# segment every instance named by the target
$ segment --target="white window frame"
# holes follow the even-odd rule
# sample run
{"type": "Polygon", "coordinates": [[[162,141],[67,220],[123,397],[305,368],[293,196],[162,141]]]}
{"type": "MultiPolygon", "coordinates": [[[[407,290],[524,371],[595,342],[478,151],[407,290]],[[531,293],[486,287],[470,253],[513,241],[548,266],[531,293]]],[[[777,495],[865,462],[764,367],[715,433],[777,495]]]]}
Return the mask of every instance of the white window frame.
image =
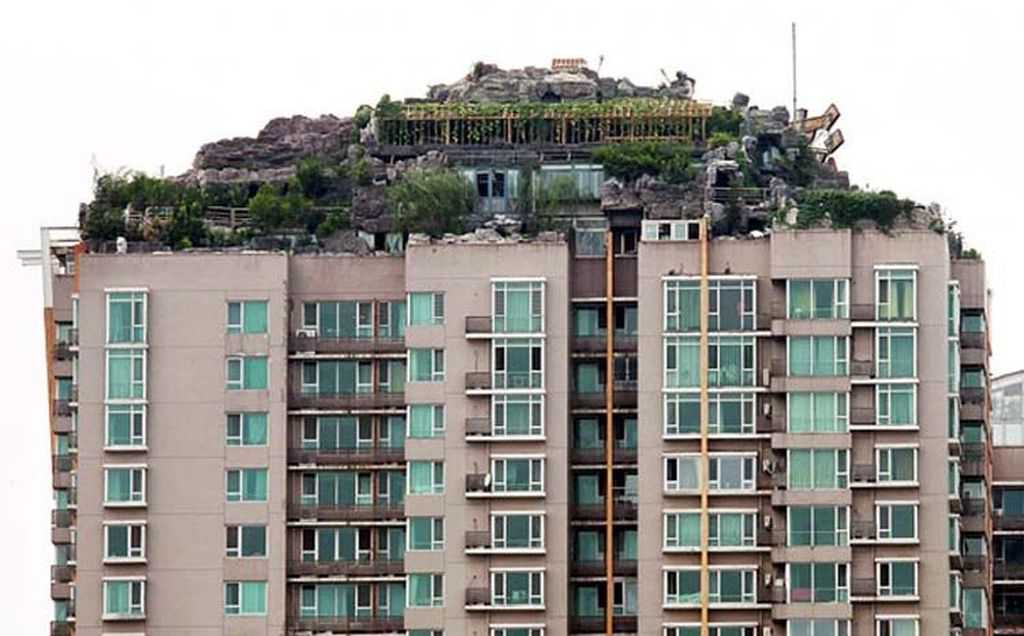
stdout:
{"type": "MultiPolygon", "coordinates": [[[[446,473],[445,462],[442,460],[407,460],[406,491],[406,495],[418,495],[422,496],[431,495],[443,495],[445,491],[446,473]],[[431,466],[431,492],[427,493],[416,493],[411,490],[412,483],[410,467],[414,462],[419,463],[429,463],[431,466]],[[441,468],[441,480],[438,484],[437,477],[438,473],[436,468],[439,464],[441,468]]],[[[358,478],[357,480],[357,491],[358,489],[358,478]]]]}
{"type": "Polygon", "coordinates": [[[914,429],[919,427],[918,418],[918,397],[917,384],[913,382],[901,381],[881,382],[876,385],[876,422],[878,426],[900,429],[914,429]],[[910,424],[890,424],[892,416],[892,406],[891,397],[894,392],[904,393],[908,387],[911,395],[912,416],[910,424]],[[885,402],[887,415],[883,415],[881,406],[885,402]]]}
{"type": "MultiPolygon", "coordinates": [[[[680,352],[685,348],[700,349],[699,337],[692,335],[670,335],[663,338],[663,386],[666,391],[678,391],[682,389],[690,389],[698,387],[700,383],[695,383],[691,385],[681,385],[679,380],[680,362],[683,357],[680,352]],[[669,355],[669,349],[677,349],[673,356],[669,355]],[[674,359],[674,364],[670,364],[670,357],[674,359]]],[[[756,357],[756,344],[755,346],[755,359],[756,357]]]]}
{"type": "Polygon", "coordinates": [[[495,437],[521,438],[525,437],[536,438],[543,438],[545,434],[545,402],[543,394],[502,393],[493,395],[491,401],[492,429],[491,434],[495,437]],[[507,425],[508,420],[507,407],[509,402],[524,402],[529,404],[529,432],[526,436],[517,434],[513,435],[507,433],[507,425]],[[539,404],[539,421],[534,421],[534,404],[539,404]],[[501,410],[503,413],[502,417],[497,416],[501,410]]]}
{"type": "Polygon", "coordinates": [[[225,440],[226,446],[242,448],[249,447],[266,447],[269,443],[269,413],[256,411],[239,411],[226,413],[225,426],[225,440]],[[262,444],[246,444],[244,441],[246,437],[245,432],[247,419],[246,415],[262,415],[266,416],[267,422],[267,441],[262,444]],[[230,423],[232,418],[238,418],[239,433],[236,437],[230,433],[230,423]]]}
{"type": "Polygon", "coordinates": [[[228,503],[266,503],[270,498],[270,492],[269,469],[265,467],[240,467],[236,468],[225,468],[225,501],[228,503]],[[245,475],[250,471],[263,471],[267,473],[267,497],[263,500],[248,500],[242,498],[245,490],[244,483],[245,475]],[[232,493],[229,489],[229,475],[233,472],[239,473],[239,490],[237,494],[238,499],[231,499],[232,493]]]}
{"type": "MultiPolygon", "coordinates": [[[[149,313],[148,308],[148,289],[130,288],[120,289],[108,287],[105,291],[105,307],[104,344],[109,348],[131,347],[144,345],[148,343],[148,337],[147,318],[149,313]],[[122,303],[127,302],[132,304],[132,334],[138,328],[142,328],[142,337],[140,341],[131,340],[127,342],[114,343],[110,341],[110,305],[112,301],[111,295],[123,293],[129,293],[133,296],[127,300],[119,299],[113,302],[122,303]],[[137,304],[141,300],[141,315],[140,317],[137,304]]],[[[77,310],[73,316],[77,324],[77,310]]]]}
{"type": "Polygon", "coordinates": [[[445,292],[423,291],[416,292],[408,292],[406,299],[406,322],[407,326],[430,326],[443,325],[445,321],[445,292]],[[432,296],[432,322],[428,325],[415,325],[411,322],[412,318],[412,295],[429,294],[432,296]]]}
{"type": "Polygon", "coordinates": [[[144,464],[104,464],[104,507],[110,508],[115,507],[145,507],[147,503],[147,490],[146,486],[148,467],[144,464]],[[130,470],[131,480],[130,491],[130,499],[126,501],[117,501],[108,499],[109,489],[109,470],[130,470]]]}
{"type": "Polygon", "coordinates": [[[491,588],[491,605],[497,607],[513,608],[524,607],[543,609],[545,605],[545,568],[492,568],[490,572],[491,588]],[[508,592],[507,577],[509,573],[528,573],[528,602],[524,604],[510,604],[504,601],[507,597],[508,592]],[[502,579],[501,587],[505,594],[499,596],[497,580],[502,579]],[[539,574],[539,589],[535,589],[535,578],[539,574]]]}
{"type": "Polygon", "coordinates": [[[812,419],[816,409],[816,401],[819,395],[828,394],[834,394],[833,407],[833,416],[837,427],[837,431],[820,431],[814,430],[801,432],[798,434],[829,434],[849,432],[850,422],[850,393],[842,391],[795,391],[786,393],[786,431],[792,434],[791,418],[792,404],[791,397],[794,393],[810,395],[810,407],[812,419]]]}
{"type": "Polygon", "coordinates": [[[508,302],[509,285],[525,286],[525,289],[515,287],[512,292],[526,291],[529,295],[530,312],[531,320],[539,320],[540,329],[536,331],[523,332],[495,331],[502,334],[521,333],[544,333],[546,328],[545,321],[545,302],[546,282],[542,279],[492,279],[491,286],[492,324],[496,324],[508,315],[499,311],[498,302],[498,295],[502,297],[501,303],[503,308],[507,308],[508,302]],[[534,306],[539,303],[539,308],[534,306]]]}
{"type": "Polygon", "coordinates": [[[242,601],[242,585],[246,583],[263,583],[264,597],[263,607],[268,609],[269,583],[265,580],[244,580],[242,581],[237,580],[233,581],[224,581],[224,592],[223,603],[225,616],[267,616],[267,611],[257,613],[243,612],[241,603],[242,601]],[[236,612],[230,612],[228,607],[236,607],[227,605],[227,590],[229,586],[238,586],[237,594],[239,602],[236,612]]]}
{"type": "MultiPolygon", "coordinates": [[[[527,636],[545,636],[545,628],[543,625],[521,624],[498,625],[493,624],[489,626],[489,636],[509,636],[508,630],[516,630],[523,629],[527,630],[527,636]]],[[[444,636],[443,630],[435,630],[430,636],[444,636]]]]}
{"type": "Polygon", "coordinates": [[[669,608],[676,607],[690,607],[699,605],[699,601],[695,602],[684,602],[680,600],[682,595],[681,590],[680,575],[685,572],[699,570],[699,567],[687,566],[680,566],[676,567],[663,567],[662,585],[663,587],[662,599],[663,607],[669,608]],[[670,586],[670,579],[675,589],[675,594],[670,594],[669,590],[670,586]]]}
{"type": "Polygon", "coordinates": [[[443,551],[445,548],[445,538],[446,530],[444,517],[420,516],[407,516],[405,532],[406,536],[406,552],[424,552],[443,551]],[[417,548],[413,546],[412,537],[412,522],[415,520],[421,520],[426,519],[430,521],[430,539],[431,547],[427,548],[417,548]]]}
{"type": "Polygon", "coordinates": [[[820,453],[832,453],[836,456],[834,462],[836,467],[834,485],[827,490],[844,490],[850,487],[850,468],[851,454],[850,449],[844,448],[813,447],[809,448],[786,448],[786,473],[787,489],[793,489],[798,491],[805,490],[792,486],[791,471],[792,463],[790,454],[794,451],[809,452],[811,457],[810,466],[811,472],[810,479],[812,484],[809,490],[816,490],[818,486],[814,485],[817,477],[814,473],[816,465],[815,454],[820,453]],[[846,460],[840,461],[839,453],[846,460]]]}
{"type": "Polygon", "coordinates": [[[546,525],[545,520],[546,516],[543,511],[501,511],[499,512],[491,512],[491,520],[490,529],[492,549],[512,552],[526,550],[546,550],[546,525]],[[524,516],[529,518],[528,523],[530,535],[529,539],[530,545],[526,547],[512,546],[507,546],[508,532],[508,518],[524,516]],[[539,529],[539,536],[535,536],[534,532],[535,528],[539,529]]]}
{"type": "Polygon", "coordinates": [[[492,478],[491,492],[496,493],[543,495],[546,489],[545,472],[546,456],[530,455],[502,455],[500,456],[492,456],[490,466],[492,478]],[[498,480],[498,464],[502,464],[502,473],[507,479],[507,461],[529,461],[530,484],[527,490],[509,490],[501,484],[506,484],[508,479],[498,480]],[[539,480],[534,477],[535,469],[539,465],[539,480]]]}
{"type": "Polygon", "coordinates": [[[407,353],[407,383],[420,382],[444,382],[445,378],[446,359],[445,358],[445,349],[441,348],[426,347],[410,348],[407,353]],[[426,380],[416,379],[412,377],[412,369],[413,365],[411,363],[413,351],[422,351],[427,350],[431,351],[431,360],[430,379],[426,380]]]}
{"type": "Polygon", "coordinates": [[[809,335],[807,336],[786,336],[786,368],[787,376],[800,377],[845,377],[850,375],[850,336],[822,335],[809,335]],[[798,376],[794,375],[792,369],[791,343],[794,338],[808,338],[810,343],[810,353],[811,371],[809,375],[798,376]],[[836,354],[832,361],[832,372],[826,375],[817,373],[817,369],[815,365],[816,357],[816,344],[820,338],[832,338],[835,342],[834,350],[836,354]],[[842,347],[838,346],[840,341],[844,343],[842,347]],[[839,373],[841,367],[843,371],[839,373]]]}
{"type": "Polygon", "coordinates": [[[435,608],[440,608],[444,607],[444,574],[431,572],[417,572],[406,574],[406,588],[407,592],[406,605],[407,608],[422,608],[426,607],[435,608]],[[431,593],[431,601],[429,605],[416,605],[412,604],[411,587],[409,580],[412,576],[423,577],[430,577],[431,593]]]}
{"type": "Polygon", "coordinates": [[[801,548],[810,547],[845,547],[849,545],[850,533],[850,506],[839,505],[801,504],[786,507],[786,536],[785,543],[787,547],[801,548]],[[832,508],[835,514],[834,544],[819,546],[814,542],[817,533],[815,519],[818,508],[832,508]],[[811,540],[808,545],[796,545],[792,539],[794,527],[791,515],[794,508],[809,508],[811,513],[811,522],[810,526],[811,540]]]}
{"type": "Polygon", "coordinates": [[[875,342],[876,360],[875,369],[877,378],[889,380],[912,380],[918,378],[918,340],[916,327],[880,326],[875,331],[875,342]],[[892,376],[892,337],[904,337],[908,335],[911,337],[913,346],[912,372],[910,376],[892,376]],[[882,368],[886,369],[884,374],[882,368]]]}
{"type": "MultiPolygon", "coordinates": [[[[105,402],[109,404],[139,403],[147,401],[148,391],[148,350],[143,347],[117,347],[108,349],[106,353],[104,390],[105,402]],[[136,388],[141,387],[141,394],[138,398],[133,396],[113,398],[110,394],[110,365],[113,357],[129,359],[131,370],[130,393],[134,393],[136,388]],[[141,359],[141,377],[136,376],[136,359],[141,359]]],[[[77,382],[72,383],[77,386],[77,382]]]]}
{"type": "Polygon", "coordinates": [[[103,577],[102,602],[102,620],[136,620],[146,618],[146,577],[127,576],[125,577],[103,577]],[[108,583],[126,582],[131,585],[129,594],[130,602],[129,612],[125,614],[107,614],[108,600],[108,583]],[[134,585],[138,585],[139,603],[134,603],[130,599],[135,596],[134,585]]]}
{"type": "Polygon", "coordinates": [[[892,626],[892,621],[900,620],[901,621],[913,621],[915,631],[913,636],[920,636],[920,622],[919,615],[894,615],[886,616],[876,615],[875,620],[875,632],[876,636],[893,636],[892,626]]]}
{"type": "Polygon", "coordinates": [[[103,563],[145,563],[147,558],[146,549],[146,531],[147,523],[144,519],[139,521],[103,521],[103,563]],[[109,533],[111,529],[117,527],[127,527],[128,556],[110,556],[110,542],[109,533]],[[132,530],[135,526],[140,528],[140,540],[138,545],[133,545],[132,536],[132,530]]]}
{"type": "Polygon", "coordinates": [[[848,603],[850,598],[850,575],[851,564],[847,562],[798,561],[800,562],[787,562],[785,567],[787,602],[792,603],[848,603]],[[811,579],[810,583],[812,598],[807,601],[794,601],[792,597],[793,589],[791,582],[791,568],[795,565],[810,566],[811,579]],[[832,574],[835,597],[835,601],[819,601],[814,596],[817,589],[815,578],[816,565],[833,565],[833,570],[832,574]]]}
{"type": "Polygon", "coordinates": [[[850,621],[843,619],[823,619],[832,621],[832,626],[831,631],[825,634],[816,634],[814,630],[816,629],[816,624],[823,620],[819,618],[793,618],[786,621],[787,634],[791,634],[795,633],[792,626],[794,622],[804,622],[808,623],[809,631],[809,636],[852,636],[852,630],[850,625],[850,621]],[[841,631],[842,627],[846,631],[841,631]]]}
{"type": "Polygon", "coordinates": [[[491,351],[491,361],[492,387],[497,390],[513,392],[520,391],[536,391],[543,390],[545,386],[545,357],[546,349],[544,339],[532,337],[533,338],[496,338],[492,340],[491,351]],[[508,351],[510,347],[529,349],[530,368],[528,372],[528,386],[513,387],[509,386],[508,351]],[[540,369],[533,368],[534,354],[535,349],[539,350],[540,369]],[[503,368],[499,371],[499,360],[503,368]]]}
{"type": "Polygon", "coordinates": [[[446,428],[446,408],[444,404],[429,404],[409,404],[406,408],[406,439],[425,439],[441,437],[444,437],[446,428]],[[413,408],[427,408],[431,409],[431,434],[428,438],[424,438],[419,436],[413,437],[411,433],[412,412],[413,408]]]}
{"type": "Polygon", "coordinates": [[[256,390],[268,390],[270,385],[270,363],[269,356],[263,355],[256,355],[252,356],[242,355],[232,355],[226,357],[225,366],[225,386],[227,391],[256,390]],[[262,358],[267,360],[268,384],[267,389],[245,389],[245,369],[244,360],[248,357],[262,358]],[[230,370],[232,363],[237,363],[239,370],[239,378],[236,382],[230,379],[231,374],[230,370]]]}
{"type": "Polygon", "coordinates": [[[875,559],[876,573],[876,596],[882,598],[895,600],[910,599],[915,599],[919,597],[920,591],[920,584],[919,575],[920,571],[919,562],[919,558],[879,558],[875,559]],[[903,594],[897,595],[893,594],[892,586],[893,588],[891,566],[898,563],[912,563],[914,571],[914,590],[912,594],[903,594]],[[884,586],[882,582],[883,578],[882,574],[884,568],[890,568],[887,577],[889,582],[884,586]]]}
{"type": "Polygon", "coordinates": [[[917,544],[920,539],[920,509],[919,502],[915,500],[911,501],[876,501],[875,506],[876,532],[877,541],[886,543],[903,544],[917,544]],[[914,518],[914,534],[913,538],[891,537],[893,529],[892,516],[894,506],[909,506],[913,508],[914,518]]]}
{"type": "Polygon", "coordinates": [[[268,558],[270,549],[269,530],[266,524],[241,523],[239,524],[226,524],[225,537],[225,558],[248,559],[264,559],[268,558]],[[242,555],[243,529],[247,527],[261,527],[264,531],[264,552],[260,555],[242,555]],[[227,544],[227,532],[234,530],[235,538],[235,544],[234,548],[227,544]]]}
{"type": "Polygon", "coordinates": [[[757,566],[740,565],[736,566],[713,566],[709,568],[708,579],[708,592],[709,604],[725,604],[732,605],[737,604],[748,605],[757,603],[757,591],[759,579],[757,566]],[[742,601],[721,601],[721,576],[723,572],[734,572],[741,572],[741,593],[742,601]],[[716,601],[715,596],[720,598],[716,601]]]}
{"type": "Polygon", "coordinates": [[[876,479],[877,485],[900,486],[913,486],[919,484],[919,472],[920,468],[919,463],[919,448],[917,444],[897,445],[875,445],[876,479]],[[892,475],[893,459],[893,451],[897,450],[901,451],[912,450],[914,472],[914,478],[911,480],[896,481],[890,478],[883,478],[883,475],[892,475]],[[882,464],[882,456],[887,456],[887,462],[889,466],[889,471],[883,471],[882,464]]]}
{"type": "MultiPolygon", "coordinates": [[[[905,321],[894,321],[888,318],[882,318],[882,314],[890,311],[882,312],[882,306],[889,307],[889,300],[885,304],[881,300],[881,289],[883,281],[888,283],[894,280],[907,280],[905,272],[910,272],[910,279],[913,285],[912,303],[913,307],[911,320],[908,322],[916,322],[918,314],[918,304],[917,300],[918,290],[918,274],[916,266],[902,265],[884,265],[875,267],[875,313],[876,321],[895,322],[907,322],[905,321]]],[[[891,300],[891,292],[889,288],[886,293],[891,300]]]]}
{"type": "Polygon", "coordinates": [[[700,455],[693,453],[675,453],[663,455],[663,491],[665,494],[682,493],[697,493],[705,479],[703,472],[703,464],[700,460],[700,455]],[[679,484],[678,476],[681,472],[679,463],[683,461],[697,461],[697,486],[694,488],[682,488],[679,484]],[[677,480],[670,480],[668,476],[668,470],[670,462],[677,462],[676,468],[677,480]]]}
{"type": "Polygon", "coordinates": [[[757,484],[758,463],[756,453],[713,453],[709,454],[708,468],[709,472],[708,479],[708,490],[717,494],[737,492],[755,492],[757,484]],[[711,477],[711,473],[722,473],[720,464],[723,459],[732,461],[737,460],[741,461],[741,489],[726,489],[718,487],[719,479],[711,477]],[[749,478],[747,475],[749,467],[749,478]]]}
{"type": "Polygon", "coordinates": [[[134,451],[145,450],[147,445],[147,408],[145,404],[137,403],[119,403],[105,404],[104,421],[104,450],[110,451],[119,450],[130,450],[134,451]],[[112,409],[118,411],[127,411],[131,424],[131,444],[121,444],[114,445],[110,443],[110,417],[112,409]],[[136,431],[136,416],[140,417],[141,432],[136,431]]]}
{"type": "MultiPolygon", "coordinates": [[[[755,387],[757,383],[758,338],[745,331],[743,335],[711,335],[708,339],[709,356],[708,369],[708,374],[719,374],[721,370],[720,366],[714,365],[710,359],[710,350],[712,346],[719,350],[722,346],[722,341],[738,339],[741,352],[741,376],[739,384],[732,384],[726,385],[719,382],[713,382],[709,380],[709,385],[715,387],[755,387]],[[753,366],[747,368],[744,350],[750,345],[752,352],[751,359],[753,366]],[[749,376],[750,384],[746,381],[749,376]]],[[[728,346],[735,346],[735,343],[728,343],[728,346]]],[[[719,352],[718,358],[722,357],[719,352]]]]}
{"type": "Polygon", "coordinates": [[[709,524],[708,533],[708,546],[713,549],[732,549],[745,550],[757,546],[758,524],[758,515],[756,511],[738,509],[734,510],[723,509],[709,511],[708,520],[709,524]],[[743,517],[743,534],[741,543],[737,546],[729,545],[721,545],[721,523],[720,519],[722,515],[739,515],[743,517]],[[747,517],[751,518],[749,537],[747,533],[747,517]],[[715,528],[719,532],[712,532],[715,528]]]}
{"type": "Polygon", "coordinates": [[[227,300],[226,333],[230,335],[239,335],[243,334],[245,319],[246,306],[251,303],[262,303],[266,305],[266,311],[268,315],[267,328],[267,333],[269,333],[269,301],[266,299],[253,298],[255,299],[243,299],[227,300]],[[239,310],[238,314],[240,322],[236,323],[231,323],[231,305],[239,305],[239,310]]]}
{"type": "Polygon", "coordinates": [[[785,315],[787,320],[844,320],[849,318],[849,279],[841,278],[830,279],[826,278],[794,278],[786,280],[785,315]],[[833,297],[834,301],[832,307],[834,318],[820,318],[813,316],[806,318],[796,318],[790,313],[791,307],[791,283],[795,281],[802,282],[809,282],[811,308],[816,307],[815,296],[815,282],[827,281],[829,279],[833,284],[833,297]]]}

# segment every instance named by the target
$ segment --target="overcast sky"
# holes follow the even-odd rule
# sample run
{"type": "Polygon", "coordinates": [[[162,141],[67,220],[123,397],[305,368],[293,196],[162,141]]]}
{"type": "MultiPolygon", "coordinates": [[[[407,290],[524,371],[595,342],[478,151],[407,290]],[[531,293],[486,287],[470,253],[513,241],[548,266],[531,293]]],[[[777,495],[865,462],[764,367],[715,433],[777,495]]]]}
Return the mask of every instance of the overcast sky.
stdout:
{"type": "Polygon", "coordinates": [[[505,66],[548,65],[552,57],[585,57],[594,65],[604,55],[603,73],[651,85],[680,69],[697,78],[697,97],[724,104],[739,90],[763,107],[790,103],[790,21],[798,21],[799,101],[815,115],[834,101],[842,112],[840,124],[847,141],[836,157],[855,182],[927,202],[942,202],[986,259],[994,296],[995,372],[1024,368],[1024,339],[1013,332],[1024,311],[1021,287],[1024,222],[1019,213],[1021,126],[1020,35],[1024,10],[1015,2],[631,2],[623,4],[586,2],[286,2],[55,2],[7,0],[0,9],[0,183],[4,192],[0,237],[0,276],[8,310],[0,313],[7,418],[0,458],[0,633],[37,634],[51,615],[48,587],[50,496],[40,272],[17,264],[15,249],[37,247],[40,224],[74,224],[78,203],[90,197],[93,156],[102,169],[131,168],[173,174],[186,170],[200,144],[225,137],[255,134],[271,117],[295,114],[351,114],[360,103],[375,103],[381,94],[421,96],[429,84],[455,81],[478,59],[505,66]]]}

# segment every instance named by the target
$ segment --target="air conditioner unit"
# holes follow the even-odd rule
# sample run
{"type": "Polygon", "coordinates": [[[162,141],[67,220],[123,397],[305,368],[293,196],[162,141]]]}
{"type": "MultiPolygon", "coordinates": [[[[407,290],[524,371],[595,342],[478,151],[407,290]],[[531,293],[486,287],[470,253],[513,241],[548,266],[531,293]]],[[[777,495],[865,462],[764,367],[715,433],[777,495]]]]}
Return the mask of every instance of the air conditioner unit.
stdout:
{"type": "Polygon", "coordinates": [[[317,328],[301,328],[296,331],[296,337],[301,338],[317,338],[317,328]]]}

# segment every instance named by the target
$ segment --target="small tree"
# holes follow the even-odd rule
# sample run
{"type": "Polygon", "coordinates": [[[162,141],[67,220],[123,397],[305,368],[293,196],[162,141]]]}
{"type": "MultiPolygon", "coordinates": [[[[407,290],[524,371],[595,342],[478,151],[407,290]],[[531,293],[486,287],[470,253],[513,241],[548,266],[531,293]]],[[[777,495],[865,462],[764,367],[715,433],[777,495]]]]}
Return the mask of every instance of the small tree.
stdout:
{"type": "Polygon", "coordinates": [[[395,213],[395,222],[398,229],[403,232],[424,233],[437,237],[447,233],[457,233],[462,231],[465,217],[474,212],[478,196],[470,183],[461,175],[449,169],[430,168],[408,172],[395,184],[388,188],[388,199],[395,213]]]}
{"type": "Polygon", "coordinates": [[[253,225],[262,232],[270,232],[291,225],[293,220],[290,216],[291,211],[284,198],[279,195],[276,188],[269,183],[264,183],[253,197],[249,201],[249,212],[253,225]]]}

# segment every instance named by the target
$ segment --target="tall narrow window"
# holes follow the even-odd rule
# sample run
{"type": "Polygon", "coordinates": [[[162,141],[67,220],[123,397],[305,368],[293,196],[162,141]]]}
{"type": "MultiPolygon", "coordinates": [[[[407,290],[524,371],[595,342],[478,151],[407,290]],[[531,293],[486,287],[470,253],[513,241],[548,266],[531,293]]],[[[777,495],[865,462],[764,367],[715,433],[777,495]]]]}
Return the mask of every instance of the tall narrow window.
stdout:
{"type": "Polygon", "coordinates": [[[493,328],[496,333],[536,333],[544,331],[544,281],[497,281],[493,283],[493,328]]]}
{"type": "Polygon", "coordinates": [[[881,321],[911,321],[916,320],[916,293],[915,288],[917,271],[910,269],[885,268],[876,270],[876,318],[881,321]]]}
{"type": "Polygon", "coordinates": [[[143,291],[111,292],[107,294],[107,319],[108,323],[107,344],[141,344],[146,342],[147,293],[143,291]]]}

